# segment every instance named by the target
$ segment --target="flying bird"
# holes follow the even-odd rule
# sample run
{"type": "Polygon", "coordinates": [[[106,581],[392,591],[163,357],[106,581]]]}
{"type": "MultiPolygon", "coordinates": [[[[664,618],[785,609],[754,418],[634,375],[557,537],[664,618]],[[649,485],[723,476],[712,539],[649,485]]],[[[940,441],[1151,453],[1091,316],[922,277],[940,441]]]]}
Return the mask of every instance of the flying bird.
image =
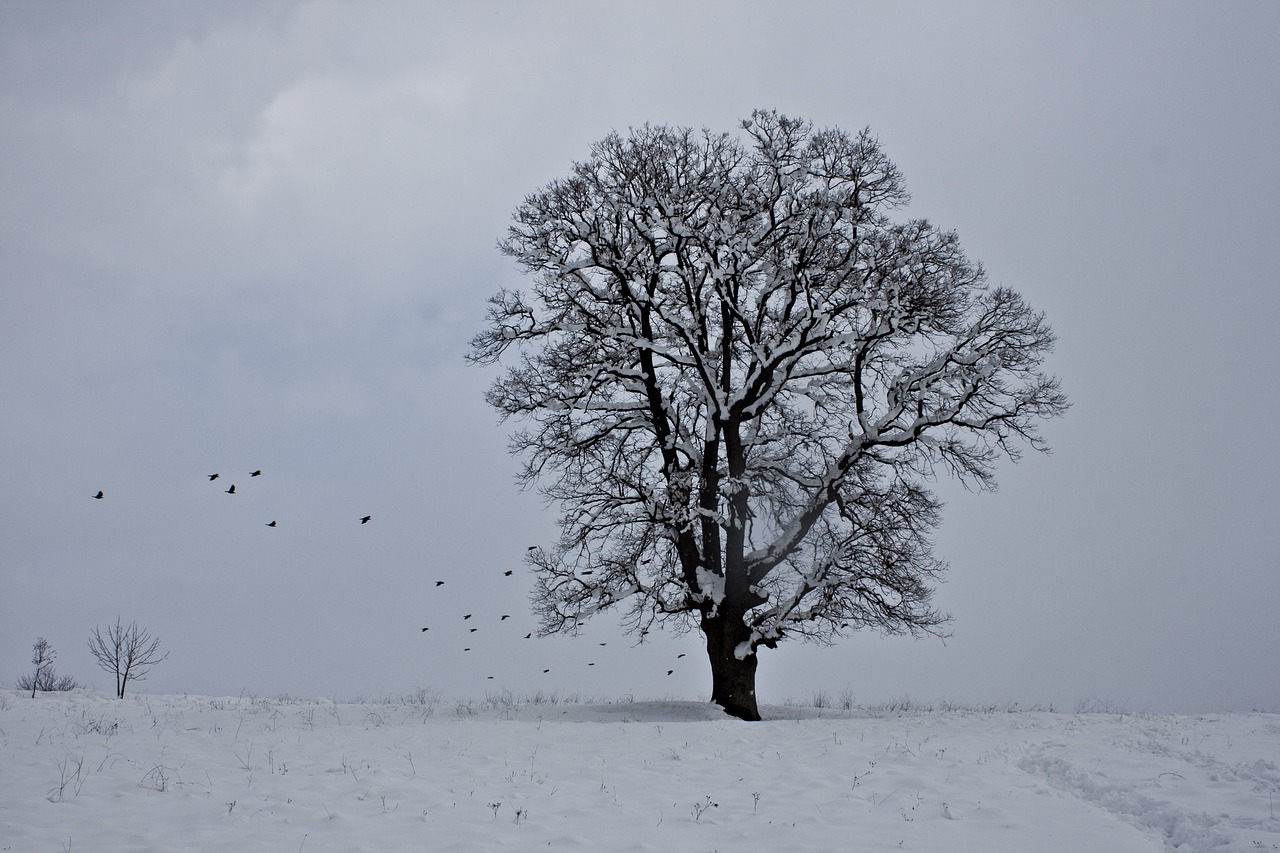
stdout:
{"type": "Polygon", "coordinates": [[[215,473],[208,475],[209,482],[218,479],[220,475],[218,473],[215,473]]]}
{"type": "Polygon", "coordinates": [[[510,618],[510,614],[503,614],[500,619],[500,621],[504,621],[509,618],[510,618]]]}
{"type": "Polygon", "coordinates": [[[478,628],[473,628],[469,629],[469,632],[473,633],[478,631],[478,628]]]}
{"type": "Polygon", "coordinates": [[[531,632],[527,634],[526,635],[525,639],[527,639],[531,638],[532,635],[531,632]]]}
{"type": "Polygon", "coordinates": [[[371,519],[371,515],[367,515],[360,518],[361,524],[367,524],[371,519]]]}
{"type": "Polygon", "coordinates": [[[504,572],[504,576],[510,576],[513,574],[513,570],[508,570],[504,572]]]}
{"type": "Polygon", "coordinates": [[[226,490],[226,493],[234,495],[235,493],[235,488],[236,488],[234,484],[232,484],[229,489],[226,490]]]}
{"type": "Polygon", "coordinates": [[[544,669],[543,672],[545,674],[550,672],[550,671],[549,667],[548,669],[544,669]]]}
{"type": "Polygon", "coordinates": [[[674,671],[673,669],[669,669],[667,672],[667,675],[670,676],[674,671]]]}
{"type": "Polygon", "coordinates": [[[420,631],[425,632],[429,630],[429,627],[424,627],[420,629],[422,630],[420,631]]]}
{"type": "Polygon", "coordinates": [[[256,477],[260,476],[262,472],[259,468],[258,470],[251,472],[250,476],[252,477],[256,477]]]}
{"type": "Polygon", "coordinates": [[[274,520],[264,525],[269,527],[274,528],[277,526],[277,522],[274,520]]]}
{"type": "Polygon", "coordinates": [[[603,647],[607,645],[607,643],[606,642],[602,642],[598,644],[603,647]]]}
{"type": "Polygon", "coordinates": [[[445,582],[441,580],[437,580],[434,585],[437,587],[444,585],[445,582]]]}
{"type": "Polygon", "coordinates": [[[538,546],[534,545],[535,546],[529,546],[526,551],[532,551],[537,550],[538,546]]]}
{"type": "Polygon", "coordinates": [[[685,657],[687,655],[684,653],[682,653],[677,656],[677,659],[685,657]]]}
{"type": "Polygon", "coordinates": [[[463,616],[464,620],[468,620],[468,619],[472,618],[472,614],[469,613],[463,616]]]}
{"type": "Polygon", "coordinates": [[[104,492],[100,489],[93,497],[96,499],[103,499],[104,497],[104,492]]]}

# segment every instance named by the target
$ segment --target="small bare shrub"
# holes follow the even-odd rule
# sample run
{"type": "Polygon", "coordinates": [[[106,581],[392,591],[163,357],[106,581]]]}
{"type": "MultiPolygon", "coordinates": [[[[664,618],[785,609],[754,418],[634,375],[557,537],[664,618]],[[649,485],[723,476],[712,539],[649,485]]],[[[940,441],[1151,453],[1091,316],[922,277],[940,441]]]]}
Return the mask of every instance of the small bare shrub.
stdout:
{"type": "Polygon", "coordinates": [[[80,686],[71,675],[58,677],[52,665],[57,653],[44,637],[39,637],[33,647],[32,663],[35,667],[34,673],[20,677],[16,683],[17,689],[30,692],[33,699],[38,692],[70,691],[80,686]]]}

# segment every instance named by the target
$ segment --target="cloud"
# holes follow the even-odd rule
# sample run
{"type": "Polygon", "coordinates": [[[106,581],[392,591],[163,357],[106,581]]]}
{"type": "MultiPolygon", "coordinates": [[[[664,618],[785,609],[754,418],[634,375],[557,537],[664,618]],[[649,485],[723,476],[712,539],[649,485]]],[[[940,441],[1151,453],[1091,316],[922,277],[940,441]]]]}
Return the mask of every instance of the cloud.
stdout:
{"type": "MultiPolygon", "coordinates": [[[[77,631],[137,582],[139,564],[169,585],[145,607],[189,614],[227,577],[248,585],[282,557],[317,611],[341,613],[344,590],[364,584],[362,615],[387,630],[418,607],[406,582],[429,559],[453,580],[545,540],[554,511],[513,490],[501,432],[480,399],[487,375],[461,363],[490,293],[528,283],[494,248],[522,196],[564,173],[606,132],[650,121],[729,129],[755,106],[852,129],[870,124],[907,175],[916,213],[953,228],[996,283],[1023,289],[1061,334],[1054,363],[1077,407],[1048,433],[1058,455],[1001,472],[1001,495],[955,497],[943,523],[952,580],[938,595],[958,617],[950,647],[854,644],[817,659],[803,646],[764,660],[762,680],[800,692],[875,655],[881,695],[971,684],[974,699],[1039,701],[1064,671],[1087,693],[1156,669],[1167,674],[1150,695],[1205,708],[1226,687],[1185,684],[1166,659],[1194,653],[1202,664],[1241,648],[1239,683],[1267,681],[1258,639],[1277,589],[1265,561],[1274,548],[1276,454],[1261,428],[1273,418],[1277,254],[1274,53],[1277,12],[1257,5],[1236,16],[1185,5],[1158,16],[1122,8],[1098,28],[1096,10],[979,4],[960,11],[919,5],[683,3],[374,3],[308,2],[0,3],[0,429],[5,537],[0,540],[0,640],[20,649],[49,629],[26,602],[49,596],[41,573],[57,573],[69,607],[44,606],[77,631]],[[245,460],[289,475],[291,501],[342,548],[313,543],[267,558],[202,511],[250,512],[196,491],[208,463],[245,460]],[[330,501],[344,494],[383,501],[374,511],[385,586],[364,583],[361,546],[342,539],[351,510],[330,501]],[[1127,636],[1153,638],[1138,650],[1095,668],[1127,636]]],[[[247,655],[269,629],[256,619],[290,610],[289,583],[268,583],[242,626],[247,655]]],[[[416,652],[378,650],[382,679],[404,685],[416,652]]],[[[289,667],[308,685],[335,677],[322,661],[289,667]]],[[[239,672],[241,663],[191,659],[190,672],[239,672]]],[[[355,630],[339,639],[353,660],[369,653],[355,630]]],[[[232,605],[246,594],[233,584],[217,601],[232,605]]],[[[283,514],[276,548],[297,529],[283,514]]],[[[338,692],[369,690],[347,675],[338,692]]]]}

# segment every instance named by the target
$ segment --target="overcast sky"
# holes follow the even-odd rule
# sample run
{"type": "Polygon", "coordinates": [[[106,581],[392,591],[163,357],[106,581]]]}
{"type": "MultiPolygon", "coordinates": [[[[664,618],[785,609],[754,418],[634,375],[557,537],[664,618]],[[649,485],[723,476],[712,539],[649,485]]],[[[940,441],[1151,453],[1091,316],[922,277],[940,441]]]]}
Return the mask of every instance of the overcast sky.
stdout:
{"type": "Polygon", "coordinates": [[[661,637],[638,648],[605,617],[577,639],[531,640],[525,547],[553,540],[555,510],[514,487],[503,427],[481,399],[493,373],[462,361],[491,293],[525,281],[494,246],[523,196],[562,175],[606,133],[650,122],[730,130],[755,107],[878,135],[914,193],[909,213],[957,230],[970,255],[1045,312],[1061,339],[1050,362],[1074,408],[1044,430],[1055,452],[1001,468],[997,494],[969,494],[951,484],[937,551],[952,567],[936,601],[956,618],[947,643],[861,635],[831,650],[797,643],[762,653],[758,688],[764,701],[849,690],[861,702],[903,697],[1075,708],[1083,700],[1148,711],[1280,710],[1278,484],[1280,199],[1280,3],[712,3],[3,2],[0,13],[0,685],[24,675],[37,635],[59,650],[58,671],[110,690],[85,649],[90,629],[122,617],[154,632],[172,654],[139,688],[152,692],[369,697],[427,685],[455,697],[504,688],[611,696],[707,698],[711,681],[697,635],[661,637]]]}

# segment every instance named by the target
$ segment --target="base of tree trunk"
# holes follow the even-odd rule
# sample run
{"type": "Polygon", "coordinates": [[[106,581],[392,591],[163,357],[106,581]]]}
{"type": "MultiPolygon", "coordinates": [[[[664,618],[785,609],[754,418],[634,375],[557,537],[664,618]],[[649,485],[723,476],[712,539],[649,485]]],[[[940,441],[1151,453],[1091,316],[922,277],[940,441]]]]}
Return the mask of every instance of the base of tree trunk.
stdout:
{"type": "Polygon", "coordinates": [[[721,706],[728,714],[746,721],[757,721],[761,719],[758,709],[755,688],[755,682],[758,659],[754,652],[743,658],[736,657],[735,650],[745,638],[739,639],[734,633],[745,633],[745,629],[738,632],[727,631],[709,620],[703,620],[712,675],[712,702],[721,706]]]}

